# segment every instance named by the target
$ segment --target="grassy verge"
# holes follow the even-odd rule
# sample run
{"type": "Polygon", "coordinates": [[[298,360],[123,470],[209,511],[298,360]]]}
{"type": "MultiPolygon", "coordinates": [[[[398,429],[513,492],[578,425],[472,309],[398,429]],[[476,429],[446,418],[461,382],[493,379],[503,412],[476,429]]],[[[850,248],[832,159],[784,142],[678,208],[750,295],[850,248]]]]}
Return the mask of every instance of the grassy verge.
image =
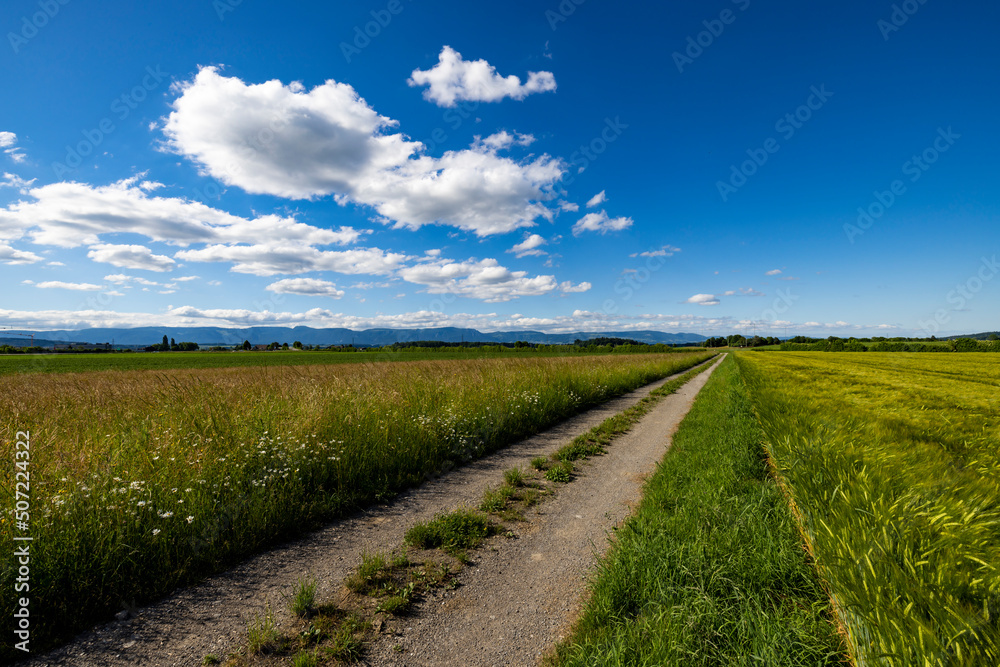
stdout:
{"type": "MultiPolygon", "coordinates": [[[[0,376],[0,458],[13,462],[16,432],[31,432],[31,597],[32,649],[38,652],[130,604],[142,604],[257,551],[367,503],[388,499],[400,490],[550,426],[593,405],[699,363],[711,352],[553,358],[354,364],[253,369],[215,369],[0,376]]],[[[15,531],[13,465],[0,474],[0,540],[10,543],[15,531]]],[[[0,588],[13,591],[16,572],[14,558],[0,564],[0,588]]],[[[15,599],[0,597],[0,613],[12,619],[15,599]]],[[[0,660],[15,657],[12,647],[0,644],[0,660]]]]}
{"type": "Polygon", "coordinates": [[[672,448],[646,486],[639,510],[617,532],[617,539],[601,564],[587,606],[570,639],[561,644],[552,662],[562,665],[831,665],[843,662],[843,650],[831,620],[829,602],[803,548],[793,516],[776,482],[768,474],[760,431],[736,364],[730,357],[715,371],[674,437],[672,448]]]}
{"type": "Polygon", "coordinates": [[[776,470],[794,498],[804,537],[833,596],[852,653],[861,665],[1000,665],[1000,453],[998,449],[1000,358],[976,353],[951,355],[780,353],[740,356],[739,360],[761,421],[776,470]]]}

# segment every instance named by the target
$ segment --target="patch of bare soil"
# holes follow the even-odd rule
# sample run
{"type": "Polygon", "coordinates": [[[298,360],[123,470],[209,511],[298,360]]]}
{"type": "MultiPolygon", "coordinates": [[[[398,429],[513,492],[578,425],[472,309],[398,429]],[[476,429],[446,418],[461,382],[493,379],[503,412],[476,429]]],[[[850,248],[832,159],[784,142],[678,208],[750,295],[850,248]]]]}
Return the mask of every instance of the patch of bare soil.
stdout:
{"type": "MultiPolygon", "coordinates": [[[[430,595],[405,616],[392,620],[365,654],[365,665],[532,665],[566,633],[578,609],[585,584],[598,556],[606,550],[608,533],[630,513],[630,506],[640,498],[642,481],[664,454],[671,436],[711,372],[702,373],[656,405],[631,431],[613,442],[607,454],[578,465],[576,479],[526,514],[529,521],[516,527],[517,539],[496,538],[471,555],[472,565],[459,572],[460,587],[430,595]]],[[[122,611],[122,618],[83,634],[66,646],[23,663],[27,665],[150,666],[198,665],[208,653],[223,658],[245,644],[248,621],[270,605],[280,622],[289,615],[286,602],[300,578],[316,577],[319,601],[335,599],[344,579],[352,573],[364,553],[389,552],[401,546],[407,528],[462,505],[477,506],[485,489],[502,482],[504,470],[516,466],[527,468],[530,458],[547,455],[609,417],[630,407],[666,380],[661,380],[572,418],[554,428],[449,473],[382,506],[373,507],[302,538],[253,557],[238,566],[146,608],[122,611]]]]}

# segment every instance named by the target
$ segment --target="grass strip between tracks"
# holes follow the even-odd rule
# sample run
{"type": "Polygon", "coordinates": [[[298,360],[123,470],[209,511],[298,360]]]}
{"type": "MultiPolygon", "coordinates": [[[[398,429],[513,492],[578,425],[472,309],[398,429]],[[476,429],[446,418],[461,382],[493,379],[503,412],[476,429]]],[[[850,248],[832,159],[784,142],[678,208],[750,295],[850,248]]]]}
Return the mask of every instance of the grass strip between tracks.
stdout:
{"type": "Polygon", "coordinates": [[[600,564],[587,605],[570,638],[560,644],[550,662],[560,665],[826,665],[841,664],[846,656],[832,621],[830,604],[805,550],[787,503],[774,479],[769,475],[760,426],[753,413],[744,384],[733,358],[728,358],[713,374],[673,438],[673,446],[646,485],[639,510],[618,529],[611,549],[600,564]]]}

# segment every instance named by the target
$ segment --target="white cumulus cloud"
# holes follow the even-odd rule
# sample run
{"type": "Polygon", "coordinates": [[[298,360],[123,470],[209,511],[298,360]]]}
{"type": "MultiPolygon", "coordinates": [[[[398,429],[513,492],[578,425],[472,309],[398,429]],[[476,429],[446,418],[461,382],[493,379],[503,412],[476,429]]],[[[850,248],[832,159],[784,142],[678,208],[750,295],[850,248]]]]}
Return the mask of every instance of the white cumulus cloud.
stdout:
{"type": "Polygon", "coordinates": [[[529,94],[556,91],[555,77],[550,71],[528,72],[527,81],[522,84],[520,78],[514,75],[502,76],[485,60],[465,61],[459,52],[446,45],[439,54],[439,62],[428,70],[414,69],[407,83],[412,87],[427,86],[423,94],[425,99],[443,107],[454,107],[458,101],[496,102],[508,97],[521,101],[529,94]]]}
{"type": "Polygon", "coordinates": [[[523,242],[515,245],[506,252],[515,253],[516,258],[521,258],[527,256],[540,256],[548,254],[539,247],[548,243],[543,237],[537,234],[531,234],[525,238],[523,242]]]}
{"type": "Polygon", "coordinates": [[[390,274],[406,260],[407,256],[396,253],[389,253],[377,248],[364,248],[341,251],[329,251],[301,245],[276,243],[268,245],[213,245],[200,249],[184,250],[175,254],[175,258],[183,261],[206,262],[231,262],[233,272],[265,276],[280,274],[297,274],[315,271],[330,271],[348,274],[368,274],[385,275],[390,274]]]}
{"type": "Polygon", "coordinates": [[[553,276],[547,275],[528,277],[526,271],[511,271],[490,257],[479,261],[472,259],[466,261],[436,260],[405,268],[398,272],[399,277],[408,282],[425,286],[427,292],[434,294],[446,293],[478,299],[488,302],[504,302],[523,296],[537,296],[552,292],[560,287],[553,276]]]}
{"type": "Polygon", "coordinates": [[[479,140],[469,149],[445,152],[440,158],[423,154],[425,146],[392,131],[399,123],[377,113],[351,86],[330,80],[308,91],[297,81],[286,85],[276,80],[250,85],[237,78],[222,76],[216,67],[205,67],[190,81],[175,88],[179,94],[164,125],[168,148],[195,161],[210,176],[251,193],[302,199],[333,195],[340,204],[354,203],[372,207],[385,222],[414,230],[428,224],[451,225],[483,236],[531,226],[537,218],[551,219],[553,214],[544,204],[555,197],[553,186],[565,172],[564,162],[544,154],[522,162],[497,155],[498,149],[531,143],[533,137],[504,131],[479,140]]]}
{"type": "Polygon", "coordinates": [[[177,262],[167,256],[154,254],[149,248],[139,245],[126,245],[100,244],[91,246],[87,256],[94,261],[111,264],[119,267],[133,269],[140,269],[159,272],[171,271],[177,262]]]}
{"type": "Polygon", "coordinates": [[[333,282],[311,278],[293,278],[280,280],[267,286],[266,290],[281,294],[291,294],[311,296],[323,296],[338,299],[344,296],[345,292],[338,289],[333,282]]]}
{"type": "Polygon", "coordinates": [[[588,213],[575,224],[572,229],[572,233],[577,236],[587,231],[598,232],[602,234],[606,234],[610,231],[620,231],[628,228],[633,224],[633,220],[628,217],[624,217],[610,218],[604,210],[593,213],[588,213]]]}
{"type": "Polygon", "coordinates": [[[104,289],[102,286],[88,283],[75,283],[59,281],[45,281],[35,284],[35,287],[43,289],[63,289],[79,291],[98,291],[104,289]]]}
{"type": "Polygon", "coordinates": [[[708,306],[717,305],[721,302],[719,300],[715,295],[709,294],[695,294],[687,299],[686,303],[708,306]]]}
{"type": "Polygon", "coordinates": [[[42,261],[42,257],[32,252],[17,250],[6,244],[0,243],[0,262],[12,265],[29,264],[42,261]]]}
{"type": "Polygon", "coordinates": [[[229,243],[273,241],[295,241],[307,244],[354,243],[362,232],[345,227],[333,231],[298,222],[294,218],[268,215],[247,219],[182,198],[156,197],[138,185],[141,175],[104,186],[96,186],[74,182],[59,182],[31,189],[29,193],[33,201],[18,201],[0,210],[0,239],[17,239],[27,235],[34,243],[69,248],[85,245],[99,245],[101,234],[130,233],[142,235],[154,241],[183,246],[195,243],[229,243]]]}
{"type": "Polygon", "coordinates": [[[591,208],[595,207],[607,201],[605,190],[603,190],[590,198],[586,203],[586,207],[591,208]]]}

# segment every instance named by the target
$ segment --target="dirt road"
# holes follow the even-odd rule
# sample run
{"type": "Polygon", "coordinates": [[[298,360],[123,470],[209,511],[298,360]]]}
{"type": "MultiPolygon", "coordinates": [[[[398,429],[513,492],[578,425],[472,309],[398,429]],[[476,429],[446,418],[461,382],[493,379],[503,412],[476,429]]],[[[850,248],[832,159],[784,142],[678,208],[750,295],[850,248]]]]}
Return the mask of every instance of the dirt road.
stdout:
{"type": "MultiPolygon", "coordinates": [[[[476,553],[461,577],[462,587],[420,604],[395,633],[386,633],[368,652],[365,663],[375,665],[533,665],[568,629],[597,556],[607,547],[606,534],[625,517],[640,494],[642,481],[666,451],[672,434],[710,374],[706,371],[660,402],[628,433],[614,442],[605,456],[592,458],[580,466],[578,479],[532,511],[517,538],[476,553]]],[[[149,666],[198,665],[209,652],[223,658],[244,643],[248,619],[262,612],[267,601],[279,615],[287,613],[284,602],[300,577],[315,576],[319,583],[318,598],[332,597],[364,553],[397,549],[408,527],[463,504],[477,505],[485,488],[501,481],[503,470],[515,466],[526,467],[530,458],[548,454],[609,417],[633,405],[666,380],[661,380],[589,411],[546,431],[408,492],[387,505],[372,508],[300,539],[254,557],[237,567],[146,608],[126,612],[129,617],[85,633],[65,647],[28,661],[26,665],[149,666]]]]}

